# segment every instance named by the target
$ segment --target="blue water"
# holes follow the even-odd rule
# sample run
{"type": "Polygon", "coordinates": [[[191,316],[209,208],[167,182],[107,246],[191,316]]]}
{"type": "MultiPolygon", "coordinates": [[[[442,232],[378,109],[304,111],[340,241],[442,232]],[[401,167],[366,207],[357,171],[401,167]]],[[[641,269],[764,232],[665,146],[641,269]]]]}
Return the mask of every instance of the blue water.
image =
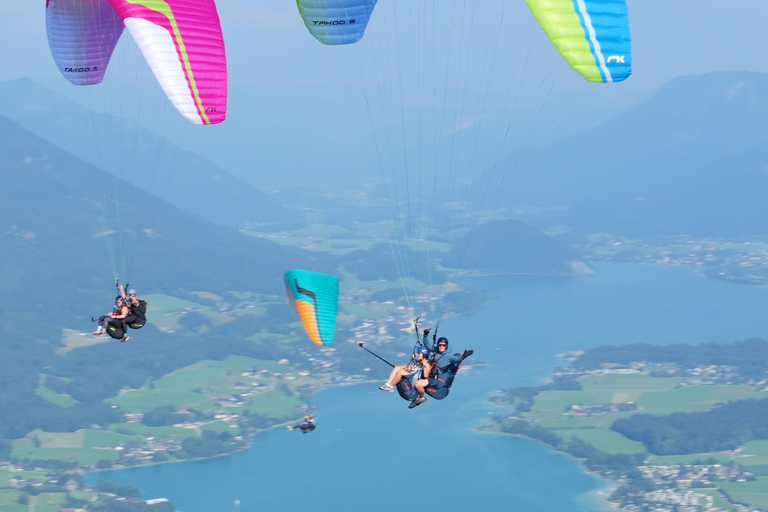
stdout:
{"type": "MultiPolygon", "coordinates": [[[[473,368],[458,378],[448,400],[430,402],[412,411],[396,394],[383,393],[371,385],[329,389],[316,396],[318,430],[306,436],[279,428],[257,436],[253,447],[242,453],[216,459],[107,472],[91,477],[140,488],[150,497],[168,497],[184,512],[300,510],[332,511],[360,509],[375,512],[413,506],[428,498],[426,506],[449,511],[483,507],[530,512],[594,512],[607,509],[593,493],[604,484],[583,472],[576,462],[530,440],[474,432],[472,428],[497,411],[486,400],[500,388],[539,383],[560,361],[555,355],[568,350],[581,350],[603,344],[643,342],[660,343],[742,339],[755,336],[768,337],[764,313],[768,289],[731,284],[704,278],[690,268],[608,264],[598,266],[595,275],[572,277],[513,276],[476,279],[475,285],[493,289],[502,297],[472,316],[444,321],[440,333],[451,338],[454,348],[475,348],[474,359],[488,362],[490,366],[473,368]]],[[[372,364],[372,369],[380,368],[382,380],[389,368],[372,364]]]]}

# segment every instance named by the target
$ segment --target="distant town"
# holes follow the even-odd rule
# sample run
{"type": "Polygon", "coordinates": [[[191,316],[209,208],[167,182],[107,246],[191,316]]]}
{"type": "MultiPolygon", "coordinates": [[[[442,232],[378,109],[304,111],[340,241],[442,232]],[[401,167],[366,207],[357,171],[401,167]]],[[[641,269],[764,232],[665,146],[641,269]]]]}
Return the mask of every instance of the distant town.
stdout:
{"type": "Polygon", "coordinates": [[[700,267],[706,275],[713,278],[745,284],[760,285],[768,284],[768,238],[757,237],[741,240],[704,238],[682,235],[651,240],[641,240],[605,234],[587,236],[579,246],[586,253],[587,261],[629,262],[666,265],[692,265],[700,267]]]}
{"type": "Polygon", "coordinates": [[[549,382],[539,386],[504,390],[494,400],[495,404],[512,408],[512,413],[496,416],[483,430],[513,434],[538,440],[579,459],[588,469],[620,484],[610,496],[610,504],[617,509],[635,512],[762,512],[768,509],[768,434],[763,420],[768,412],[768,341],[750,340],[733,344],[655,346],[646,344],[617,347],[599,347],[586,352],[571,352],[559,355],[571,364],[554,371],[549,382]]]}

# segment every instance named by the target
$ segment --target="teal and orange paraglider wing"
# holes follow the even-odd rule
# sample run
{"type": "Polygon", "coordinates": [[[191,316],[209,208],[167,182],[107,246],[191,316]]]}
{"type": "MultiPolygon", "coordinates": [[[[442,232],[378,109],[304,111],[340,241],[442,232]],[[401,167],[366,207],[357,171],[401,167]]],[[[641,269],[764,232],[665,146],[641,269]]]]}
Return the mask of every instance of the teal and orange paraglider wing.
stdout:
{"type": "Polygon", "coordinates": [[[334,336],[339,289],[338,279],[334,276],[305,270],[294,269],[287,272],[284,277],[287,294],[292,306],[298,313],[308,335],[314,343],[321,346],[331,344],[334,336]]]}

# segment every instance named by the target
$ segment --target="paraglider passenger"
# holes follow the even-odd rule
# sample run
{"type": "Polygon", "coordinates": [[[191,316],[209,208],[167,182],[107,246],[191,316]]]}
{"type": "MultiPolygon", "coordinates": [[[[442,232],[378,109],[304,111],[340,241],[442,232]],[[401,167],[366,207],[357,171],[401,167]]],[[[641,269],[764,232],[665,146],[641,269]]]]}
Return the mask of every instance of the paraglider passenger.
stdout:
{"type": "Polygon", "coordinates": [[[407,365],[401,365],[395,366],[385,384],[379,387],[379,389],[392,392],[401,379],[412,375],[414,371],[421,370],[419,378],[423,378],[428,377],[431,371],[431,366],[429,362],[429,349],[424,346],[419,346],[414,355],[414,361],[407,365]]]}
{"type": "MultiPolygon", "coordinates": [[[[111,325],[121,327],[124,319],[130,315],[130,308],[127,301],[121,297],[117,297],[116,300],[117,310],[100,317],[98,322],[99,324],[96,330],[91,334],[96,335],[102,335],[106,333],[106,331],[111,325]]],[[[124,340],[129,339],[125,335],[124,340]]]]}

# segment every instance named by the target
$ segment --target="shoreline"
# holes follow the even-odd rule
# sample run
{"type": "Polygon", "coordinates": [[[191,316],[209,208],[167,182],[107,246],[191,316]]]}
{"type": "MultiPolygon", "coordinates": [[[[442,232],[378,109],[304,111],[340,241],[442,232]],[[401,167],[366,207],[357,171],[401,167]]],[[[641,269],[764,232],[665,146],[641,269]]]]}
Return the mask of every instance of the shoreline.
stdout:
{"type": "MultiPolygon", "coordinates": [[[[257,429],[248,436],[248,441],[243,447],[233,451],[205,457],[199,457],[183,459],[170,460],[159,462],[152,462],[131,466],[125,466],[117,468],[110,468],[90,470],[83,473],[85,475],[94,475],[100,473],[133,469],[171,464],[209,460],[228,456],[243,452],[253,447],[256,437],[262,434],[280,427],[285,427],[295,422],[300,416],[265,428],[257,429]]],[[[376,384],[379,380],[370,380],[353,383],[343,383],[330,385],[319,387],[314,391],[319,392],[336,388],[368,384],[376,384]]],[[[301,405],[307,406],[306,403],[301,405]]]]}
{"type": "Polygon", "coordinates": [[[615,505],[609,500],[610,494],[621,484],[613,480],[607,479],[601,475],[586,468],[583,464],[583,460],[565,452],[558,450],[551,446],[539,440],[522,435],[498,431],[487,430],[483,430],[481,426],[471,428],[475,433],[487,435],[495,435],[523,439],[545,447],[552,452],[561,455],[578,463],[580,468],[583,473],[592,477],[599,481],[600,485],[595,489],[586,493],[593,496],[604,505],[608,507],[604,511],[617,510],[623,510],[615,505]],[[611,493],[601,494],[608,489],[611,489],[611,493]]]}
{"type": "MultiPolygon", "coordinates": [[[[548,450],[568,457],[578,462],[579,466],[578,471],[595,479],[597,487],[585,493],[595,508],[600,507],[605,510],[622,510],[616,505],[611,503],[608,499],[613,490],[621,484],[616,481],[606,478],[586,468],[583,464],[583,459],[579,459],[567,453],[556,449],[550,445],[546,445],[548,450]]],[[[290,422],[284,422],[256,431],[248,437],[248,444],[234,451],[209,457],[168,461],[157,463],[143,464],[139,466],[131,466],[119,469],[126,469],[163,464],[170,462],[183,462],[205,460],[243,452],[252,447],[257,440],[257,436],[275,428],[282,428],[290,422]]],[[[347,382],[324,385],[312,390],[312,396],[325,390],[347,386],[354,386],[367,383],[374,383],[379,381],[373,379],[351,383],[347,382]]],[[[512,434],[498,431],[482,430],[481,424],[469,428],[473,433],[490,434],[500,434],[508,436],[519,437],[534,441],[540,444],[547,444],[535,439],[518,434],[512,434]]],[[[488,403],[487,397],[492,395],[499,389],[488,389],[485,398],[481,397],[473,398],[472,402],[477,404],[488,403]]],[[[487,310],[489,306],[505,299],[497,296],[481,305],[476,311],[487,310]]],[[[598,273],[604,270],[601,265],[620,266],[613,262],[600,262],[596,267],[598,273]]],[[[640,265],[644,267],[669,267],[669,266],[630,262],[631,266],[640,265]]],[[[686,270],[700,277],[708,277],[689,266],[686,270]]],[[[488,418],[481,414],[473,415],[472,421],[478,424],[477,419],[484,420],[488,418]]],[[[547,381],[547,375],[541,374],[535,380],[538,384],[547,381]]],[[[548,354],[555,357],[563,353],[562,346],[557,350],[553,350],[548,354]]],[[[561,275],[558,277],[576,277],[572,275],[561,275]]],[[[498,404],[491,403],[495,407],[506,407],[498,404]]],[[[106,470],[101,470],[88,473],[100,473],[106,470]]]]}

